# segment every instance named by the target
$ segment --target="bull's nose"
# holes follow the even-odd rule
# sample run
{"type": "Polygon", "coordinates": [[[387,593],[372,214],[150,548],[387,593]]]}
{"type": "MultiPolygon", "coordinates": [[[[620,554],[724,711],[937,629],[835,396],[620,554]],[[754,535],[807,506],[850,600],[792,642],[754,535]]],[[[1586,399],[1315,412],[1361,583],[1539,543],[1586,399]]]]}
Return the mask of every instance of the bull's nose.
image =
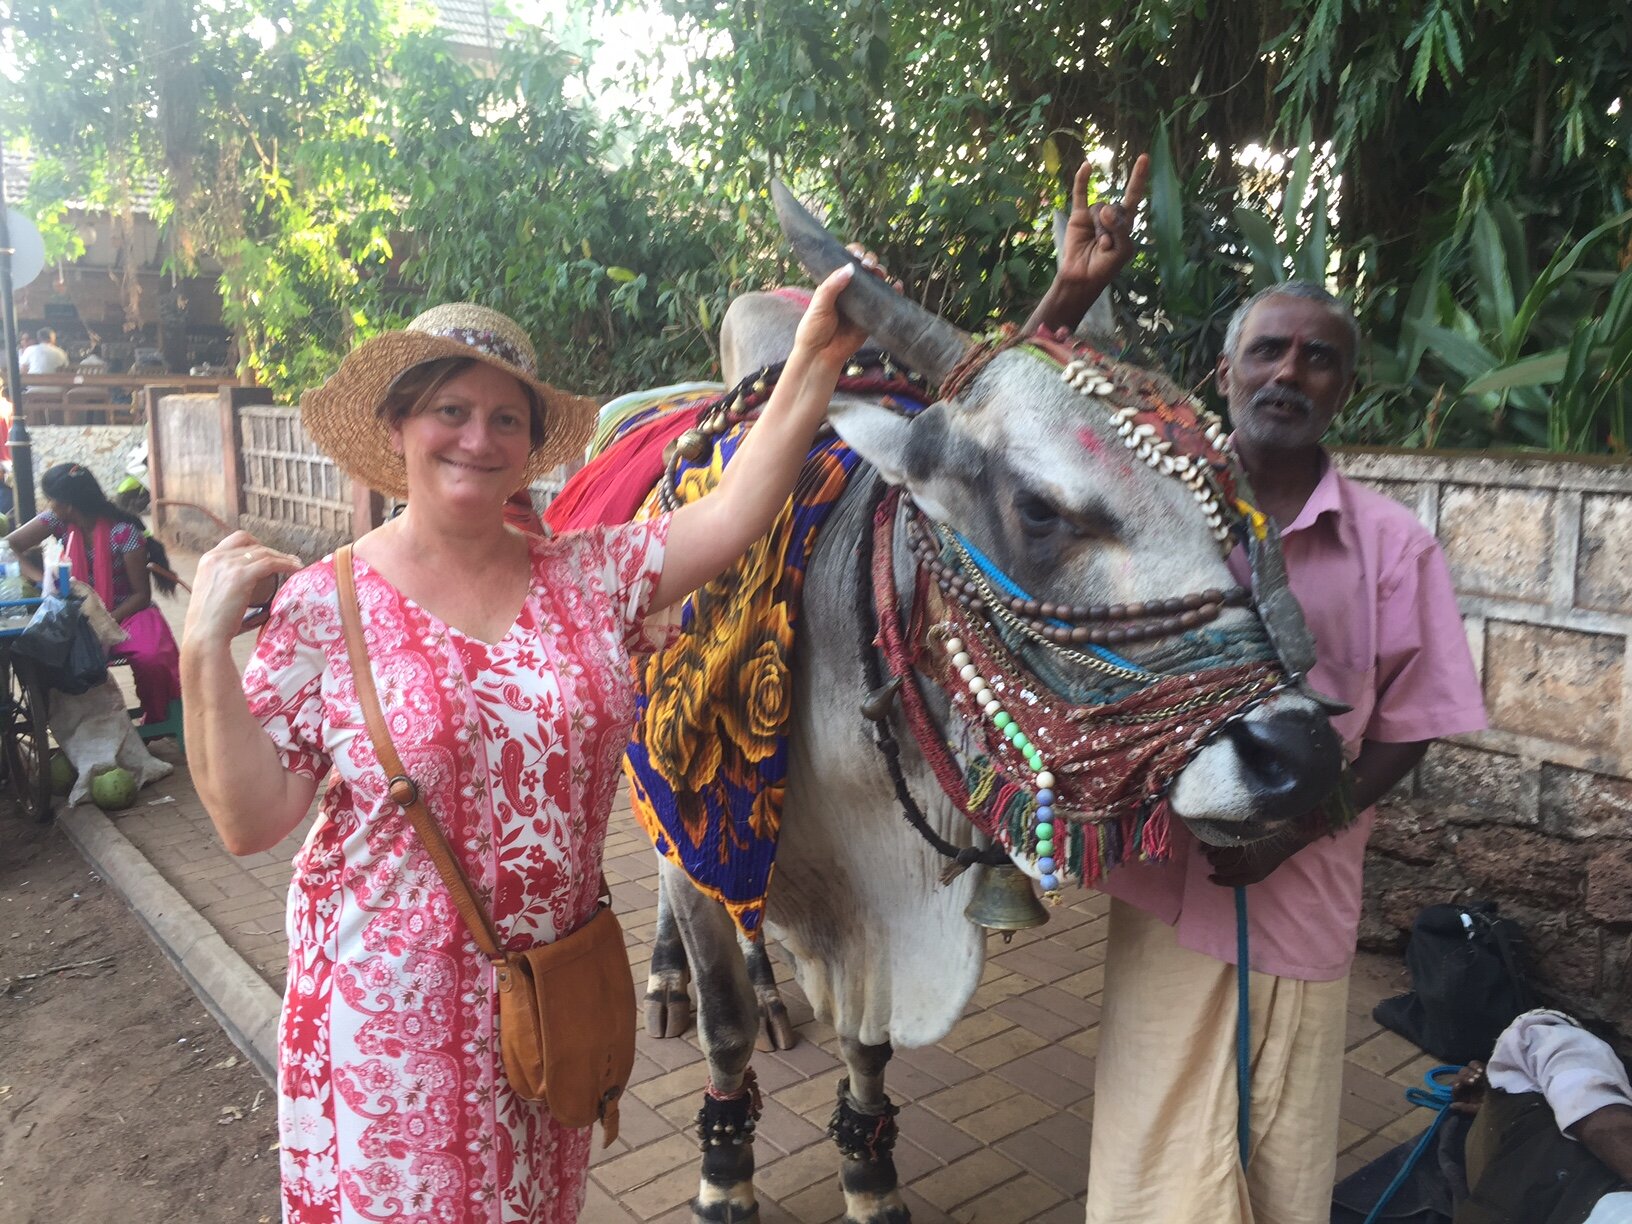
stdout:
{"type": "Polygon", "coordinates": [[[1307,711],[1282,711],[1257,720],[1238,720],[1225,729],[1238,755],[1244,780],[1253,794],[1262,817],[1270,820],[1291,819],[1304,815],[1323,799],[1338,782],[1341,759],[1340,743],[1327,718],[1307,711]]]}

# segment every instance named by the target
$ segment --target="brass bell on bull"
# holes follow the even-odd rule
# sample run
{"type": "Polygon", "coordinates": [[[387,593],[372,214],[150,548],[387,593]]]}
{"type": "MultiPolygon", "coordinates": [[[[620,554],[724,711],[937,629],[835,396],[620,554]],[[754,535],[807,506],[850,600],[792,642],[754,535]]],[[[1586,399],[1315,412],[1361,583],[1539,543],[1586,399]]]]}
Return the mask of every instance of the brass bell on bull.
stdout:
{"type": "Polygon", "coordinates": [[[711,439],[703,432],[695,428],[687,430],[680,435],[675,445],[678,453],[687,460],[695,462],[707,454],[711,448],[711,439]]]}
{"type": "Polygon", "coordinates": [[[1030,878],[1011,863],[983,866],[971,900],[964,912],[966,919],[986,929],[1002,932],[1005,943],[1010,942],[1015,932],[1046,924],[1049,920],[1048,912],[1037,896],[1030,878]]]}

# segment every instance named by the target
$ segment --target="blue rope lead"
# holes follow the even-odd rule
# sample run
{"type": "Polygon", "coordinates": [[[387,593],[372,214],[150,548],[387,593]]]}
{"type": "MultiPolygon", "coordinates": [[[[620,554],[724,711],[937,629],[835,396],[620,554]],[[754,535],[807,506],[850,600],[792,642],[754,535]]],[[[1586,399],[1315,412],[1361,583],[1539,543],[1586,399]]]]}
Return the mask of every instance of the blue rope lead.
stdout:
{"type": "Polygon", "coordinates": [[[1383,1193],[1378,1202],[1367,1216],[1363,1224],[1375,1224],[1384,1208],[1408,1178],[1420,1158],[1434,1139],[1452,1104],[1452,1087],[1439,1082],[1439,1076],[1447,1074],[1453,1077],[1463,1068],[1453,1065],[1439,1065],[1424,1075],[1425,1088],[1408,1088],[1405,1093],[1406,1100],[1413,1105],[1437,1110],[1435,1120],[1421,1137],[1404,1164],[1383,1193]]]}
{"type": "MultiPolygon", "coordinates": [[[[1238,1011],[1237,1034],[1238,1147],[1241,1167],[1245,1173],[1249,1160],[1251,1068],[1248,912],[1245,886],[1234,888],[1237,926],[1237,961],[1238,1011]]],[[[1454,1077],[1463,1068],[1455,1065],[1439,1065],[1424,1074],[1424,1088],[1409,1087],[1404,1094],[1409,1104],[1437,1110],[1434,1120],[1363,1223],[1375,1224],[1384,1208],[1408,1178],[1420,1158],[1432,1142],[1451,1107],[1454,1092],[1450,1084],[1439,1082],[1442,1076],[1454,1077]]]]}
{"type": "Polygon", "coordinates": [[[1240,1163],[1244,1173],[1248,1165],[1250,1137],[1251,1054],[1250,1041],[1249,974],[1247,901],[1245,886],[1238,886],[1234,888],[1237,925],[1237,970],[1238,1002],[1237,1048],[1238,1124],[1238,1143],[1240,1163]]]}

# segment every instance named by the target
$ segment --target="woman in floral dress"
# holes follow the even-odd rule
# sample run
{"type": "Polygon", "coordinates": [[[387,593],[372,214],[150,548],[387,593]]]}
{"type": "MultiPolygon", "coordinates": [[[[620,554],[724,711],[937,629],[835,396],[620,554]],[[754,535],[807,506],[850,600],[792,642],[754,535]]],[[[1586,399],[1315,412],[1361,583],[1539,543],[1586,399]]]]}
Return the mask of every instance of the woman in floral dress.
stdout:
{"type": "MultiPolygon", "coordinates": [[[[727,478],[712,495],[654,521],[538,539],[505,525],[505,500],[533,476],[582,451],[594,406],[537,382],[532,347],[512,321],[486,308],[448,305],[362,346],[302,406],[305,428],[355,480],[409,501],[405,511],[357,542],[353,565],[368,652],[391,736],[508,950],[552,942],[593,915],[608,816],[634,712],[629,655],[659,642],[655,616],[721,571],[765,532],[786,500],[844,363],[865,336],[835,309],[848,268],[819,287],[781,381],[727,478]]],[[[291,961],[280,1027],[279,1091],[284,1220],[301,1224],[372,1221],[572,1224],[583,1204],[591,1131],[566,1127],[510,1090],[500,1058],[493,979],[405,813],[392,802],[359,708],[340,623],[333,557],[309,567],[239,531],[201,560],[182,647],[189,760],[199,792],[229,850],[242,855],[269,849],[298,825],[326,776],[321,812],[296,859],[287,917],[291,961]],[[291,572],[241,681],[229,645],[268,583],[291,572]]]]}

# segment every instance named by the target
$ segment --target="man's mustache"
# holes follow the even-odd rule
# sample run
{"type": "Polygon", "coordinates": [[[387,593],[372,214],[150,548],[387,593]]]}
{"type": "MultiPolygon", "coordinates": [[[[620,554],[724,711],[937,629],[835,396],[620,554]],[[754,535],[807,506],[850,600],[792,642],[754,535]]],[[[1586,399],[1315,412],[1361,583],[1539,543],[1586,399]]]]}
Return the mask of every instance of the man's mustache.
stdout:
{"type": "Polygon", "coordinates": [[[1293,388],[1271,385],[1260,388],[1249,401],[1249,406],[1255,409],[1271,404],[1275,404],[1292,408],[1306,415],[1312,414],[1314,407],[1312,400],[1305,394],[1293,388]]]}

